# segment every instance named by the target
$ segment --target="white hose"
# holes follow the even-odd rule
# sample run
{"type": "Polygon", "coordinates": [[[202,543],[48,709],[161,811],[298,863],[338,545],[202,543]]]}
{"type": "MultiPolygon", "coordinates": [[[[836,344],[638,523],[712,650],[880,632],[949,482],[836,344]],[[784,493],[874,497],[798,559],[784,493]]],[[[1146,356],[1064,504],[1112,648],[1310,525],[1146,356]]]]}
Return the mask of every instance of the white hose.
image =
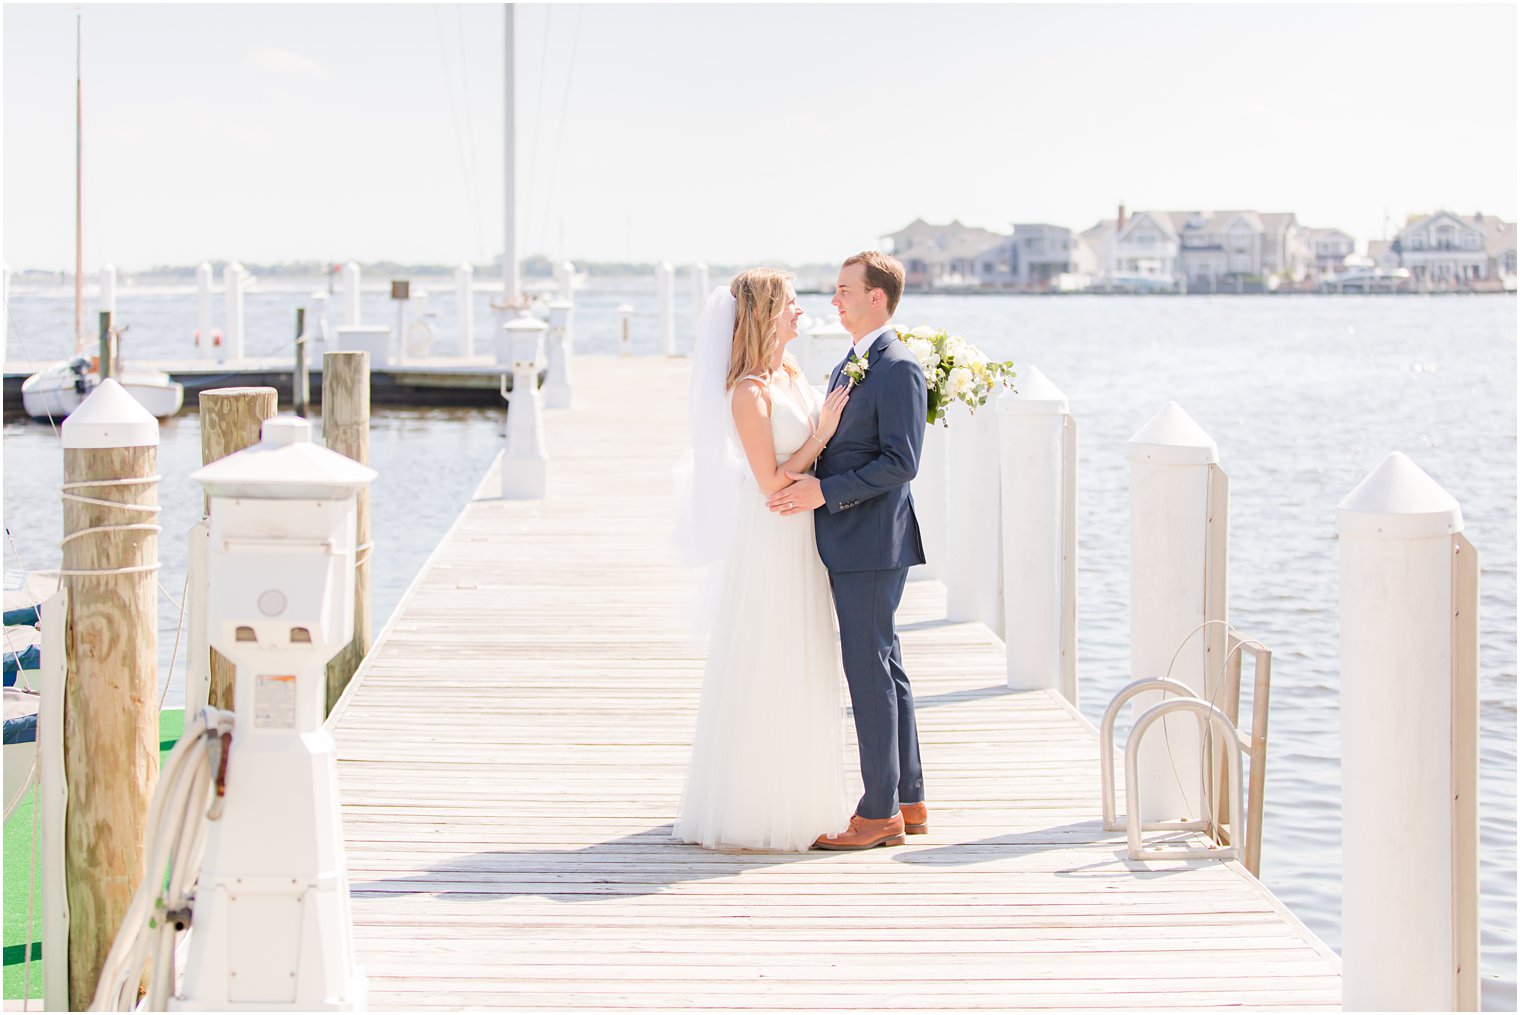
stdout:
{"type": "Polygon", "coordinates": [[[104,964],[91,1005],[90,1011],[131,1011],[137,1008],[141,973],[151,951],[154,961],[151,987],[145,1010],[164,1011],[174,986],[173,951],[179,928],[166,915],[189,906],[204,850],[208,809],[211,803],[213,753],[221,754],[221,737],[232,735],[234,713],[208,707],[192,720],[167,759],[149,810],[145,875],[136,892],[104,964]],[[168,887],[160,891],[167,868],[168,887]]]}

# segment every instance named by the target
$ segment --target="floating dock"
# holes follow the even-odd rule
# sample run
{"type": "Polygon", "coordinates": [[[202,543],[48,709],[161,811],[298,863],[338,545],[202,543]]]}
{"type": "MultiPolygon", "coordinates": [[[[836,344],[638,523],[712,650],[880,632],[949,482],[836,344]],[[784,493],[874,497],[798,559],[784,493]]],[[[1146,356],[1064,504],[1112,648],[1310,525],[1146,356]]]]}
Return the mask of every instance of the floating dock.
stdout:
{"type": "Polygon", "coordinates": [[[1343,989],[1338,957],[1235,861],[1128,861],[1123,834],[1102,831],[1097,733],[1055,692],[1006,690],[1003,644],[982,624],[946,622],[943,586],[912,581],[899,616],[905,661],[917,698],[932,831],[901,846],[856,853],[718,853],[671,839],[704,668],[688,637],[687,579],[671,551],[672,467],[684,446],[688,360],[577,356],[574,409],[545,411],[550,483],[546,500],[498,500],[494,467],[413,585],[333,716],[359,959],[369,977],[371,1008],[712,1009],[1339,1008],[1343,989]]]}

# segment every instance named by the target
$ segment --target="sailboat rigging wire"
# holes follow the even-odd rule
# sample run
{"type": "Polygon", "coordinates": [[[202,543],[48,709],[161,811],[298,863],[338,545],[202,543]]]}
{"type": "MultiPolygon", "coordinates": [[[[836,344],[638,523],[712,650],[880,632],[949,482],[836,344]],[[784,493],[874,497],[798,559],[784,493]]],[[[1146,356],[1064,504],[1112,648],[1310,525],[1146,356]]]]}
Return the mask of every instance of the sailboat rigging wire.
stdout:
{"type": "MultiPolygon", "coordinates": [[[[540,72],[537,96],[537,109],[534,121],[532,142],[529,149],[527,187],[524,193],[526,200],[518,202],[518,207],[534,208],[534,177],[538,159],[539,130],[542,124],[549,50],[549,35],[553,12],[553,5],[546,7],[542,42],[539,50],[540,72]]],[[[508,74],[515,74],[515,52],[508,55],[508,74]]],[[[526,220],[520,234],[525,237],[531,234],[526,220]]]]}
{"type": "MultiPolygon", "coordinates": [[[[576,16],[572,31],[570,48],[563,88],[561,110],[556,127],[556,138],[551,158],[549,179],[544,206],[544,217],[540,234],[540,251],[546,248],[546,233],[553,209],[553,198],[557,176],[557,169],[567,115],[571,86],[574,79],[574,71],[583,6],[576,5],[576,16]]],[[[566,255],[566,251],[560,250],[561,259],[566,255]]]]}
{"type": "Polygon", "coordinates": [[[470,172],[471,206],[476,246],[475,256],[477,260],[486,260],[483,219],[480,214],[479,167],[474,141],[473,119],[469,73],[463,27],[463,4],[454,4],[456,35],[459,54],[465,124],[465,136],[470,172]]]}
{"type": "Polygon", "coordinates": [[[438,41],[443,74],[445,81],[450,110],[450,121],[453,129],[464,189],[471,199],[471,206],[465,218],[478,222],[479,217],[474,206],[474,185],[472,168],[466,158],[466,149],[458,104],[455,93],[455,82],[449,66],[447,47],[439,5],[433,4],[432,9],[438,41]]]}

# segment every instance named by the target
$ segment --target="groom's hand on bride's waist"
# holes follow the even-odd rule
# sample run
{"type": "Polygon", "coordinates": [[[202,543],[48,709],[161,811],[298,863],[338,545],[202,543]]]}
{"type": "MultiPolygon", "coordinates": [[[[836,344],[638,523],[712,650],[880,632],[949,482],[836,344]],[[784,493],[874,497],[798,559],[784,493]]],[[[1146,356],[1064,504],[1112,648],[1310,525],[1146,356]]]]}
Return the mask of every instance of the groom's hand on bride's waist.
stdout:
{"type": "Polygon", "coordinates": [[[806,511],[811,511],[825,504],[819,480],[810,475],[787,471],[786,475],[792,479],[792,483],[773,494],[768,500],[767,505],[770,510],[787,516],[806,511]]]}

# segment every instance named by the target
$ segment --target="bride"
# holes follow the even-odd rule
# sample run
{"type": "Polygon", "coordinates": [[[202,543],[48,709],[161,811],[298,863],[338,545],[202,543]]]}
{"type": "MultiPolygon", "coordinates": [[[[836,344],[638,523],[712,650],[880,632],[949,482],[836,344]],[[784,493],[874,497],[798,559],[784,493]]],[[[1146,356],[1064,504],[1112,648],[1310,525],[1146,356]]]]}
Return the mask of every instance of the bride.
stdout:
{"type": "Polygon", "coordinates": [[[739,274],[728,288],[714,289],[699,319],[691,387],[692,473],[690,490],[683,495],[680,539],[687,562],[710,564],[707,604],[711,634],[693,748],[674,837],[712,849],[806,851],[820,835],[838,832],[851,808],[844,789],[839,657],[827,571],[818,557],[811,511],[785,517],[767,510],[767,496],[791,483],[786,472],[807,472],[832,436],[849,396],[843,387],[824,398],[809,385],[784,347],[797,336],[801,314],[788,273],[758,267],[739,274]]]}

